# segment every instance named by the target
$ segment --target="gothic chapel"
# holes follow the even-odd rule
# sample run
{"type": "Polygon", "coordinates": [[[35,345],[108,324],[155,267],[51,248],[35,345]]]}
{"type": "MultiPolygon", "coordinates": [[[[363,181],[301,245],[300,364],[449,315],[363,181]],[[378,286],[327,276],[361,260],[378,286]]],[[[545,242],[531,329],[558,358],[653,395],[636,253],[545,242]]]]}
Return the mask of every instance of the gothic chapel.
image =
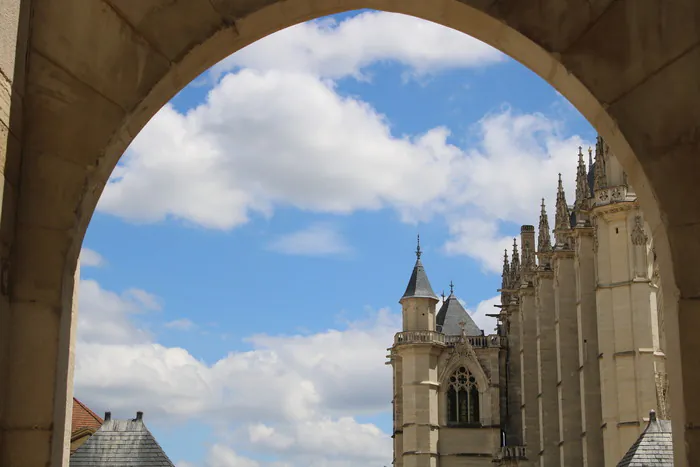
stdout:
{"type": "Polygon", "coordinates": [[[441,300],[433,292],[421,259],[420,242],[416,251],[417,261],[401,301],[403,329],[396,334],[388,358],[393,369],[394,465],[398,467],[555,466],[578,467],[673,466],[665,367],[662,299],[654,246],[634,191],[621,167],[602,138],[598,137],[595,152],[588,150],[588,167],[579,148],[574,205],[568,205],[560,176],[556,197],[553,242],[543,199],[537,235],[533,225],[522,225],[519,248],[515,239],[510,260],[506,251],[503,264],[500,310],[495,334],[484,335],[458,300],[450,283],[450,296],[441,300]]]}

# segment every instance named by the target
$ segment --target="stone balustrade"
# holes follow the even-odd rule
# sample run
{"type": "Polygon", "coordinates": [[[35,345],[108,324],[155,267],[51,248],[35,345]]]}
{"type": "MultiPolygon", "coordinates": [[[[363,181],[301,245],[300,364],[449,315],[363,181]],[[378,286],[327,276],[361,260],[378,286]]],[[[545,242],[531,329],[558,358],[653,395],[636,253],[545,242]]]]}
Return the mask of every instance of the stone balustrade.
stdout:
{"type": "Polygon", "coordinates": [[[496,456],[498,460],[515,460],[526,459],[526,450],[525,446],[518,446],[512,445],[510,446],[502,446],[496,456]]]}
{"type": "MultiPolygon", "coordinates": [[[[445,334],[435,331],[430,331],[422,330],[420,331],[404,331],[396,333],[394,341],[395,345],[403,344],[424,343],[437,343],[452,346],[460,342],[461,336],[446,336],[445,334]]],[[[490,335],[486,336],[468,336],[467,338],[473,348],[498,348],[506,345],[506,337],[497,335],[490,335]]]]}

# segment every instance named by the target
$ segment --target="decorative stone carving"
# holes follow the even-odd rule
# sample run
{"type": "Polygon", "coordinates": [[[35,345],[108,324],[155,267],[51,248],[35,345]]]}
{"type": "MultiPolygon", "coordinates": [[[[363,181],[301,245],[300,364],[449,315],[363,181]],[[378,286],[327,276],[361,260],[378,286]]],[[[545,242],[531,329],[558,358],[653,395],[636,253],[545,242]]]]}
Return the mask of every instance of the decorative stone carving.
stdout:
{"type": "Polygon", "coordinates": [[[635,224],[631,234],[631,240],[634,245],[641,246],[648,244],[648,237],[644,230],[642,217],[638,215],[635,218],[635,224]]]}

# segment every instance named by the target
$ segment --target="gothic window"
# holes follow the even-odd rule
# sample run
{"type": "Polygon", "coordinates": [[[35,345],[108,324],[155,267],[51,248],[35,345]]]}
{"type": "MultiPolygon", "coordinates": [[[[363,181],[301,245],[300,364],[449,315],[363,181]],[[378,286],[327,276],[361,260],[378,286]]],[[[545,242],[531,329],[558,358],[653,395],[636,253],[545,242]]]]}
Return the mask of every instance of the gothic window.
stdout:
{"type": "Polygon", "coordinates": [[[479,393],[475,377],[463,366],[457,369],[449,378],[447,390],[446,394],[447,398],[447,420],[448,424],[479,424],[479,393]]]}

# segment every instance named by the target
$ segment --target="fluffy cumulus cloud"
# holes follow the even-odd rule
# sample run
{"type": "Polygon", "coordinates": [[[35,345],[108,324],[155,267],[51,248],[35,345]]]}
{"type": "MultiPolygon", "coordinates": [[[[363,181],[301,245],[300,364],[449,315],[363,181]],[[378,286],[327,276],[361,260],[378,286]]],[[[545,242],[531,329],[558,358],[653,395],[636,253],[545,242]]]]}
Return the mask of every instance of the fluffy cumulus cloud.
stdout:
{"type": "Polygon", "coordinates": [[[277,70],[308,73],[326,78],[336,79],[351,76],[366,80],[363,70],[373,63],[381,61],[397,62],[407,67],[412,74],[423,75],[449,69],[478,67],[495,63],[505,60],[505,56],[491,47],[458,31],[406,15],[382,12],[365,12],[339,23],[331,19],[303,23],[286,29],[256,42],[212,67],[210,72],[215,79],[228,71],[244,68],[266,71],[277,70]]]}
{"type": "MultiPolygon", "coordinates": [[[[169,218],[214,229],[231,229],[246,223],[254,216],[272,216],[277,208],[292,207],[311,212],[345,214],[361,210],[394,209],[405,222],[424,222],[443,215],[452,235],[444,250],[449,253],[469,255],[481,261],[486,271],[498,272],[503,248],[510,243],[501,232],[504,221],[536,224],[541,195],[548,192],[551,212],[557,171],[563,173],[568,189],[572,183],[579,137],[564,137],[558,122],[539,114],[521,114],[505,107],[473,124],[479,142],[466,150],[448,143],[449,131],[439,126],[416,135],[394,135],[387,118],[362,99],[340,95],[335,79],[346,76],[360,76],[367,66],[380,60],[397,60],[415,73],[458,67],[483,66],[502,60],[501,55],[466,35],[406,16],[383,13],[365,13],[336,24],[318,22],[302,24],[263,39],[227,59],[211,72],[221,76],[200,105],[182,113],[167,104],[134,140],[106,187],[98,208],[131,221],[154,222],[169,218]],[[412,35],[394,34],[411,26],[412,35]]],[[[335,232],[318,228],[282,238],[271,247],[288,254],[334,254],[348,247],[335,232]],[[308,243],[315,235],[317,252],[309,251],[308,243]]]]}
{"type": "MultiPolygon", "coordinates": [[[[156,338],[157,333],[141,328],[139,317],[149,313],[163,313],[153,305],[160,302],[145,291],[133,289],[120,293],[106,290],[93,280],[81,280],[75,381],[77,394],[95,408],[106,408],[118,414],[132,414],[135,407],[142,408],[154,422],[171,423],[198,421],[215,425],[220,435],[211,448],[204,467],[229,466],[342,466],[355,467],[376,463],[385,463],[391,459],[391,439],[374,424],[360,422],[354,417],[385,413],[390,409],[392,373],[384,364],[387,346],[399,326],[399,316],[383,309],[375,312],[365,321],[349,323],[345,328],[308,335],[254,335],[247,340],[251,350],[232,352],[211,364],[199,360],[183,348],[163,346],[156,338]],[[278,456],[289,463],[261,463],[251,458],[257,452],[278,456]]],[[[165,321],[165,327],[185,328],[181,321],[165,321]]]]}

